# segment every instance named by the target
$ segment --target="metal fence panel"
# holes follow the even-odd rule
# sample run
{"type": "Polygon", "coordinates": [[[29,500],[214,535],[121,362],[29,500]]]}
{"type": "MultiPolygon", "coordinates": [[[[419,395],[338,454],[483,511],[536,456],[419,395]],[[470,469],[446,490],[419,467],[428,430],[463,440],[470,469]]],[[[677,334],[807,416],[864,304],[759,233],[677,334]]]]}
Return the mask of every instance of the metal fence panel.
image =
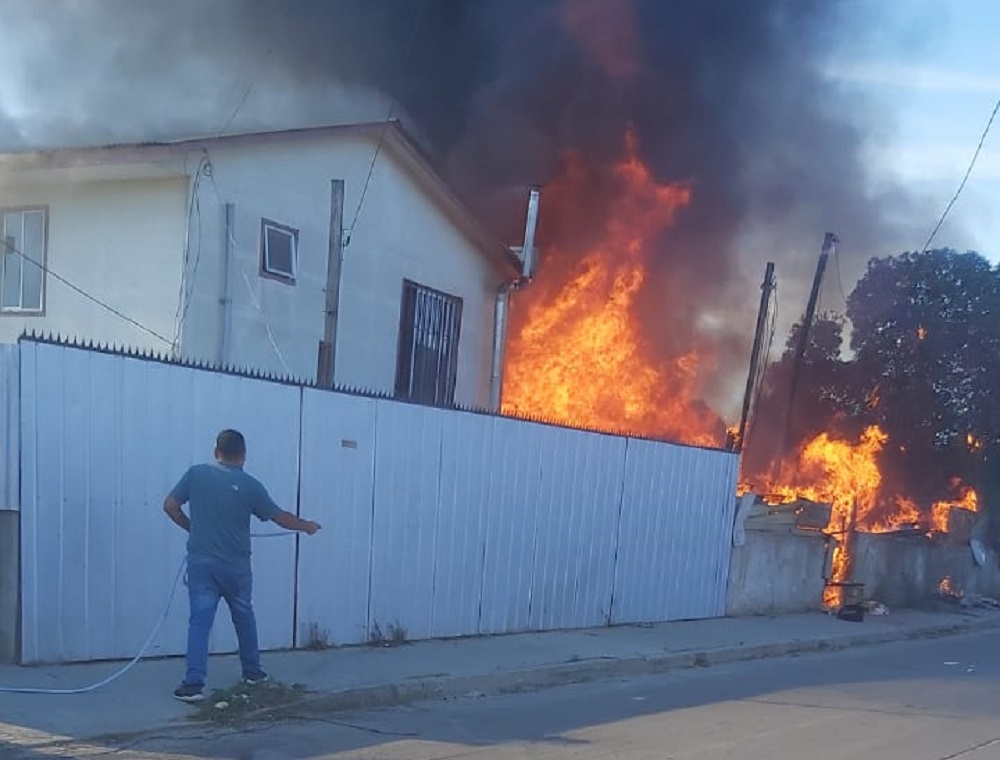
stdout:
{"type": "MultiPolygon", "coordinates": [[[[25,341],[21,343],[22,421],[22,661],[27,662],[122,658],[134,655],[163,611],[171,584],[184,556],[184,534],[161,512],[163,498],[189,464],[210,459],[215,434],[223,427],[240,428],[248,438],[248,471],[260,477],[280,504],[294,506],[297,488],[299,389],[81,349],[25,341]]],[[[262,648],[290,647],[294,589],[294,539],[258,539],[254,546],[255,592],[262,648]]],[[[185,589],[181,587],[153,654],[180,654],[185,648],[187,609],[185,589]]],[[[212,640],[212,651],[234,651],[236,640],[230,625],[218,624],[212,640]]],[[[255,526],[258,531],[275,531],[271,526],[255,526]]]]}
{"type": "Polygon", "coordinates": [[[532,575],[535,545],[537,492],[541,477],[543,442],[538,432],[543,427],[498,417],[495,422],[489,477],[491,496],[486,517],[484,563],[479,633],[490,634],[528,630],[530,626],[532,575]]]}
{"type": "MultiPolygon", "coordinates": [[[[732,454],[576,431],[519,421],[309,389],[41,342],[23,341],[20,346],[20,428],[23,662],[131,657],[160,615],[184,549],[184,536],[160,510],[164,496],[189,464],[210,458],[214,435],[223,427],[238,427],[248,436],[248,470],[262,480],[280,504],[326,526],[316,537],[259,539],[254,544],[256,599],[262,648],[358,643],[380,636],[414,639],[718,616],[724,613],[738,459],[732,454]]],[[[154,654],[180,654],[185,650],[186,595],[182,586],[154,654]]],[[[233,651],[237,645],[230,624],[221,623],[212,640],[212,651],[233,651]]],[[[257,531],[275,532],[276,526],[254,524],[257,531]]]]}
{"type": "Polygon", "coordinates": [[[368,639],[368,611],[374,499],[375,423],[377,406],[375,400],[310,389],[303,391],[301,516],[321,523],[324,529],[314,536],[300,539],[298,575],[297,646],[362,643],[368,639]]]}
{"type": "Polygon", "coordinates": [[[19,437],[20,433],[19,412],[20,408],[19,385],[19,353],[18,346],[14,344],[0,344],[0,510],[18,511],[19,507],[19,437]]]}
{"type": "Polygon", "coordinates": [[[535,543],[532,576],[529,627],[535,630],[546,630],[601,626],[610,620],[614,569],[615,534],[617,530],[626,440],[597,434],[551,428],[540,428],[535,432],[541,440],[541,468],[535,503],[535,543]]]}
{"type": "Polygon", "coordinates": [[[486,536],[486,512],[496,486],[490,483],[489,474],[493,454],[494,418],[469,414],[449,414],[443,418],[441,451],[439,501],[435,535],[437,548],[434,573],[434,591],[431,603],[431,632],[436,637],[467,635],[478,633],[483,579],[483,560],[486,536]]]}
{"type": "Polygon", "coordinates": [[[432,636],[431,601],[433,597],[436,553],[448,549],[437,545],[436,532],[439,507],[442,424],[447,411],[405,404],[380,402],[376,422],[377,449],[374,485],[375,500],[369,629],[373,637],[421,639],[432,636]]]}
{"type": "Polygon", "coordinates": [[[628,441],[612,618],[614,624],[714,617],[724,615],[735,498],[737,457],[729,453],[636,440],[628,441]]]}

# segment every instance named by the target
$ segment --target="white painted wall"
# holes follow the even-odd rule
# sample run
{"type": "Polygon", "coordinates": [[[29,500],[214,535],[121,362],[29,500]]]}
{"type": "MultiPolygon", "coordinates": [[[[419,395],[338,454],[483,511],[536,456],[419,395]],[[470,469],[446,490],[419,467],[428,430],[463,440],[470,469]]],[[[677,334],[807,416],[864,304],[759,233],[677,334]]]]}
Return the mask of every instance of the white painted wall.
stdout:
{"type": "MultiPolygon", "coordinates": [[[[303,140],[267,141],[211,149],[212,177],[203,179],[199,191],[202,254],[181,345],[186,356],[214,362],[220,360],[224,202],[236,204],[235,257],[233,276],[233,352],[226,360],[234,365],[310,379],[315,377],[318,345],[323,333],[332,179],[345,180],[345,227],[351,226],[368,173],[375,145],[372,138],[343,134],[303,140]],[[299,229],[299,279],[294,286],[260,277],[260,223],[262,217],[299,229]],[[262,311],[272,331],[269,338],[262,311]]],[[[456,395],[458,404],[488,405],[493,295],[503,276],[459,229],[389,150],[382,150],[343,262],[336,376],[337,383],[393,392],[402,288],[404,278],[464,298],[456,395]]]]}
{"type": "MultiPolygon", "coordinates": [[[[166,337],[172,339],[180,287],[188,179],[181,177],[108,181],[20,182],[15,176],[0,178],[0,207],[48,205],[47,267],[77,286],[166,337]]],[[[45,315],[28,317],[0,312],[0,342],[13,342],[27,329],[165,352],[171,347],[89,300],[49,275],[45,282],[45,315]]]]}

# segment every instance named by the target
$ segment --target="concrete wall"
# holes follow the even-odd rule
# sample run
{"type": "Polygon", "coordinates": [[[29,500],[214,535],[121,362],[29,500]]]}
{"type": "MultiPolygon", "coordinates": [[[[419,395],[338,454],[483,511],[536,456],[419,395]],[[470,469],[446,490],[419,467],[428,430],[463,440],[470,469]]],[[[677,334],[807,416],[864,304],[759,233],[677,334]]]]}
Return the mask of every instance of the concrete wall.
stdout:
{"type": "MultiPolygon", "coordinates": [[[[303,378],[315,377],[318,345],[323,333],[331,209],[331,179],[345,182],[344,227],[351,227],[368,178],[376,136],[347,134],[236,145],[222,143],[211,148],[212,177],[203,179],[199,189],[201,263],[196,273],[189,271],[193,294],[183,341],[184,355],[303,378]],[[260,233],[262,217],[299,230],[298,279],[293,285],[260,276],[260,233]],[[219,302],[223,291],[224,203],[235,203],[234,266],[231,270],[232,318],[232,352],[222,358],[219,349],[223,313],[219,302]]],[[[393,393],[394,388],[403,279],[463,298],[456,401],[465,405],[488,405],[494,294],[504,275],[431,196],[420,173],[404,167],[386,144],[380,155],[343,259],[335,382],[393,393]]]]}
{"type": "MultiPolygon", "coordinates": [[[[182,176],[152,179],[95,180],[55,171],[45,176],[8,176],[0,188],[0,207],[47,206],[46,267],[83,290],[172,340],[181,280],[188,181],[182,176]]],[[[29,316],[0,312],[0,343],[12,343],[27,329],[166,352],[171,347],[78,293],[49,274],[44,281],[44,315],[29,316]]]]}
{"type": "Polygon", "coordinates": [[[910,537],[876,534],[862,534],[857,537],[854,572],[856,580],[865,584],[866,598],[880,601],[892,607],[918,606],[937,597],[940,583],[947,576],[962,592],[1000,598],[1000,566],[996,555],[991,552],[984,567],[976,567],[969,545],[951,542],[947,537],[910,537]]]}
{"type": "Polygon", "coordinates": [[[727,595],[726,614],[731,616],[773,614],[821,609],[824,585],[825,539],[819,535],[759,530],[747,527],[745,544],[733,549],[727,595]]]}

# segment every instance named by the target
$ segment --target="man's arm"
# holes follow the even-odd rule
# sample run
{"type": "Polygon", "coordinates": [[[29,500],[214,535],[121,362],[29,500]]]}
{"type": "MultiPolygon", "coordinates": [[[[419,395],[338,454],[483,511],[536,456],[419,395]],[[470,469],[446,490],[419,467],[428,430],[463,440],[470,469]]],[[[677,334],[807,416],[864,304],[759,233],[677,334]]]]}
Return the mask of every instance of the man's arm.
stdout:
{"type": "Polygon", "coordinates": [[[274,523],[287,530],[303,532],[311,536],[321,529],[321,526],[315,522],[301,519],[295,515],[284,510],[280,510],[271,518],[274,523]]]}
{"type": "Polygon", "coordinates": [[[164,511],[170,518],[173,522],[186,531],[190,531],[190,518],[183,512],[181,503],[172,495],[166,498],[163,507],[164,511]]]}
{"type": "Polygon", "coordinates": [[[190,518],[182,511],[182,505],[190,499],[191,468],[189,468],[170,492],[164,502],[163,509],[173,522],[186,531],[190,531],[190,518]]]}

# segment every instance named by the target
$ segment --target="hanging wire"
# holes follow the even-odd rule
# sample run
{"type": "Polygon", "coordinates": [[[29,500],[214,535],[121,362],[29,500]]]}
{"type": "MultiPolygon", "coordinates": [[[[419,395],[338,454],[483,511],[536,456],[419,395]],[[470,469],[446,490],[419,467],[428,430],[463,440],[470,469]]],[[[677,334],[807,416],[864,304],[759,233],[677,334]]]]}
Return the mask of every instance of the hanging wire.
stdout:
{"type": "MultiPolygon", "coordinates": [[[[390,103],[387,115],[382,125],[378,141],[370,162],[368,172],[351,223],[347,229],[345,237],[345,244],[349,244],[358,221],[373,177],[374,171],[386,137],[393,120],[398,104],[396,98],[390,96],[390,103]]],[[[428,4],[427,0],[422,0],[413,28],[401,71],[407,72],[414,52],[423,23],[426,8],[428,4]]]]}
{"type": "Polygon", "coordinates": [[[1000,108],[1000,98],[994,107],[968,167],[955,193],[947,205],[943,213],[924,244],[921,253],[926,253],[929,249],[931,244],[962,192],[974,168],[1000,108]]]}
{"type": "Polygon", "coordinates": [[[6,250],[17,255],[23,260],[39,268],[42,272],[63,284],[75,292],[126,322],[168,345],[172,345],[172,341],[165,336],[99,298],[56,272],[46,265],[38,261],[13,245],[6,241],[2,244],[6,250]]]}

